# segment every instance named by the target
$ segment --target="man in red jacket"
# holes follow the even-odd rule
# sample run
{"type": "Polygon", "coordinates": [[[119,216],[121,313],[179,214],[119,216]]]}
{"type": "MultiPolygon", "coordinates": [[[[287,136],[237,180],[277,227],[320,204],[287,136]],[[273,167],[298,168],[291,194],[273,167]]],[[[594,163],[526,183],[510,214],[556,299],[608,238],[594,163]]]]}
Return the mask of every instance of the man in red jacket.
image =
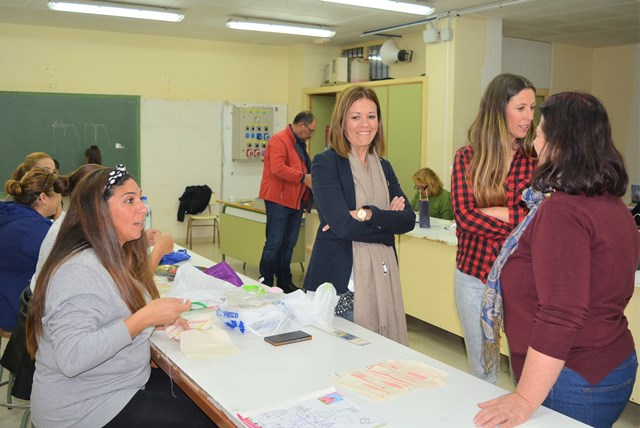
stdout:
{"type": "Polygon", "coordinates": [[[274,286],[274,276],[277,277],[277,286],[288,292],[296,291],[297,287],[292,283],[292,276],[290,267],[293,251],[298,238],[303,210],[310,207],[311,199],[311,177],[310,170],[311,162],[306,147],[306,142],[315,132],[317,124],[315,116],[309,111],[302,111],[295,116],[293,123],[280,132],[271,137],[266,147],[264,155],[264,164],[259,197],[265,201],[267,218],[266,229],[266,239],[259,267],[263,283],[270,286],[274,286]]]}

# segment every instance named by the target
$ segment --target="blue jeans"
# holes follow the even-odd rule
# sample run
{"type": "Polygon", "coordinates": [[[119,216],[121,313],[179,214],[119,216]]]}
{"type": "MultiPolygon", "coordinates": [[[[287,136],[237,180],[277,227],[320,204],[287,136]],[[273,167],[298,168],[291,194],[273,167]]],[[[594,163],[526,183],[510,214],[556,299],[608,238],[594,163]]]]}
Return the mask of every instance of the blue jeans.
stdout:
{"type": "Polygon", "coordinates": [[[497,368],[489,373],[485,373],[482,361],[482,339],[481,314],[482,296],[486,285],[479,279],[464,273],[456,269],[454,273],[454,284],[455,300],[458,316],[461,322],[466,350],[468,359],[469,374],[496,385],[498,373],[497,368]]]}
{"type": "Polygon", "coordinates": [[[265,201],[267,221],[266,226],[266,241],[264,246],[259,268],[261,276],[265,285],[274,286],[274,276],[286,284],[291,283],[292,276],[290,267],[293,251],[298,239],[301,223],[303,211],[289,208],[273,202],[265,201]]]}
{"type": "Polygon", "coordinates": [[[593,427],[610,427],[617,420],[627,404],[632,392],[638,365],[636,352],[634,350],[619,366],[614,369],[597,385],[592,385],[576,372],[566,367],[563,368],[558,379],[542,405],[593,427]]]}

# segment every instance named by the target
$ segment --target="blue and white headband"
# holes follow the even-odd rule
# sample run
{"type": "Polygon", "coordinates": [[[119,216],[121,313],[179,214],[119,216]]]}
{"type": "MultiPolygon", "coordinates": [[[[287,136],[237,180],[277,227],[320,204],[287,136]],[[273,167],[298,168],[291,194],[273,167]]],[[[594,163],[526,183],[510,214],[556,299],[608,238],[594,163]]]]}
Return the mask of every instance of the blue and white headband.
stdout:
{"type": "Polygon", "coordinates": [[[126,171],[126,167],[122,164],[118,164],[113,171],[109,173],[105,187],[105,193],[115,184],[121,181],[125,177],[129,175],[126,171]]]}

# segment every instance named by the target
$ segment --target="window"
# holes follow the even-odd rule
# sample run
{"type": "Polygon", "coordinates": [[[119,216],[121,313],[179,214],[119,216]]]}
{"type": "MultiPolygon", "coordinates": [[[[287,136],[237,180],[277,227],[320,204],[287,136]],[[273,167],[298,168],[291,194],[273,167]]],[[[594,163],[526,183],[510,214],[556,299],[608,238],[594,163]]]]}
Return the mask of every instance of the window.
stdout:
{"type": "MultiPolygon", "coordinates": [[[[370,46],[366,47],[367,54],[366,57],[369,62],[369,76],[370,80],[378,80],[387,79],[389,76],[389,67],[383,64],[380,57],[380,50],[382,45],[378,45],[374,46],[370,46]]],[[[357,48],[346,49],[342,51],[342,56],[350,59],[355,58],[365,58],[365,47],[355,47],[357,48]]]]}
{"type": "Polygon", "coordinates": [[[370,64],[370,80],[378,80],[387,79],[389,76],[389,67],[383,64],[380,55],[381,45],[369,47],[369,54],[368,56],[370,64]]]}

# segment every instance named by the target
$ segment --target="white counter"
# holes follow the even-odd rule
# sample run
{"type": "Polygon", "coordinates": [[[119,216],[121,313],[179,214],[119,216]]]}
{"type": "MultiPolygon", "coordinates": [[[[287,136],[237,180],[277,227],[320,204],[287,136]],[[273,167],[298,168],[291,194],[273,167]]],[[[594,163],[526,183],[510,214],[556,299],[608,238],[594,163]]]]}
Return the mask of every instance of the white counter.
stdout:
{"type": "MultiPolygon", "coordinates": [[[[330,387],[332,373],[364,368],[369,365],[393,359],[417,360],[449,373],[445,386],[428,389],[419,389],[383,402],[377,402],[347,390],[339,391],[370,413],[386,421],[388,427],[428,426],[433,427],[473,427],[472,418],[478,412],[477,403],[496,397],[507,392],[502,389],[340,318],[336,317],[334,326],[370,341],[369,345],[357,346],[312,327],[303,328],[313,335],[313,340],[279,347],[270,346],[260,337],[228,331],[233,343],[241,352],[233,356],[204,359],[188,359],[183,356],[178,342],[168,338],[163,331],[156,331],[151,338],[154,358],[165,371],[169,370],[174,381],[189,394],[199,406],[207,408],[205,412],[223,427],[241,425],[236,413],[246,413],[250,410],[272,405],[330,387]]],[[[541,406],[523,427],[581,427],[585,425],[541,406]]],[[[190,263],[208,267],[214,263],[193,253],[190,263]]]]}
{"type": "Polygon", "coordinates": [[[452,227],[456,222],[432,217],[430,217],[431,228],[420,228],[419,224],[417,223],[412,231],[405,234],[416,238],[423,238],[453,246],[457,246],[457,239],[455,231],[455,227],[452,227]]]}

